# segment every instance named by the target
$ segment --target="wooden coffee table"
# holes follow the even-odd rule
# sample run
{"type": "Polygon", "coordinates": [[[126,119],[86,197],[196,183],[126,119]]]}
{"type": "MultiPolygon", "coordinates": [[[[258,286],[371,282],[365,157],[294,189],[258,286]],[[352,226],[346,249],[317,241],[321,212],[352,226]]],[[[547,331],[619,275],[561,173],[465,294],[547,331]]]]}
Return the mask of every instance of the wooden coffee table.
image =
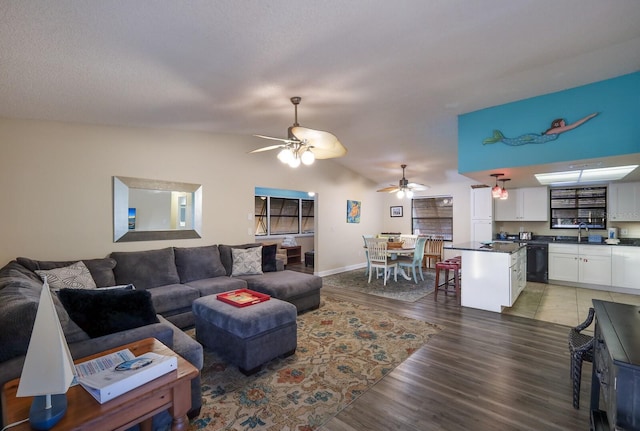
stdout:
{"type": "MultiPolygon", "coordinates": [[[[54,426],[51,430],[124,430],[139,423],[142,430],[150,430],[152,416],[168,408],[173,419],[172,430],[186,430],[188,426],[187,413],[191,406],[191,380],[197,376],[199,372],[195,367],[156,339],[148,338],[77,360],[76,363],[92,359],[127,348],[136,356],[152,351],[159,354],[178,356],[178,366],[176,370],[151,381],[106,403],[101,404],[79,385],[70,388],[67,393],[68,405],[67,411],[61,421],[54,426]]],[[[2,392],[2,407],[4,426],[28,418],[32,397],[15,397],[20,379],[16,379],[4,384],[2,392]]],[[[25,422],[10,429],[12,430],[31,430],[29,423],[25,422]]]]}

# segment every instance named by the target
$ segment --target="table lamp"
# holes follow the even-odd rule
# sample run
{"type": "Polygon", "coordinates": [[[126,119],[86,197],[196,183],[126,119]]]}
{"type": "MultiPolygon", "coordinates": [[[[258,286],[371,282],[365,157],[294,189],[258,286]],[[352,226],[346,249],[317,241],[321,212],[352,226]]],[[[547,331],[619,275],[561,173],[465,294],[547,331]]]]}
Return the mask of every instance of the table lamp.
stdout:
{"type": "Polygon", "coordinates": [[[33,328],[18,388],[17,397],[34,396],[29,415],[29,419],[31,427],[38,430],[48,430],[61,420],[67,410],[67,402],[66,393],[74,378],[75,370],[72,358],[67,345],[46,278],[45,277],[33,328]]]}

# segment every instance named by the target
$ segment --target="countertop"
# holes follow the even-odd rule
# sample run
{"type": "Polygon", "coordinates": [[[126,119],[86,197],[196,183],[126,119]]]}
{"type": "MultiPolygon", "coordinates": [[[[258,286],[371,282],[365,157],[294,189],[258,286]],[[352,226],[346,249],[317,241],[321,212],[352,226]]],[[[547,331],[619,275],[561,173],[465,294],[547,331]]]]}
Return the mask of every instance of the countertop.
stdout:
{"type": "MultiPolygon", "coordinates": [[[[552,243],[567,244],[578,244],[577,237],[567,236],[535,236],[530,240],[508,239],[504,240],[500,239],[493,240],[497,242],[510,242],[525,244],[548,244],[552,243]]],[[[618,246],[631,246],[640,247],[640,239],[632,238],[621,238],[618,246]]],[[[613,246],[616,244],[608,244],[604,242],[605,238],[603,238],[601,242],[588,242],[588,235],[581,238],[580,244],[587,245],[606,245],[613,246]]]]}
{"type": "Polygon", "coordinates": [[[521,248],[526,246],[526,244],[518,242],[500,241],[496,241],[494,242],[470,242],[454,244],[444,247],[448,249],[458,250],[475,251],[501,253],[511,253],[515,252],[521,248]]]}

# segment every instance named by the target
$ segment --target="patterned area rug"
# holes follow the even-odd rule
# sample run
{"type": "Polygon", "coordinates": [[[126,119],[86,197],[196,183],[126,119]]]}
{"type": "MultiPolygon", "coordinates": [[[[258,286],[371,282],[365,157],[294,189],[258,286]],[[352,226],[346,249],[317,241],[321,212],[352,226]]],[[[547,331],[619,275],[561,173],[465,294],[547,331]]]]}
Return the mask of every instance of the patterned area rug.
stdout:
{"type": "Polygon", "coordinates": [[[323,286],[331,286],[355,291],[409,302],[413,302],[433,292],[435,281],[435,273],[433,269],[423,270],[424,278],[424,282],[418,277],[418,285],[412,280],[407,280],[399,275],[397,283],[392,277],[384,286],[382,277],[375,279],[375,272],[372,276],[371,283],[368,283],[368,276],[364,276],[365,269],[359,269],[323,277],[323,286]]]}
{"type": "Polygon", "coordinates": [[[239,372],[237,367],[226,363],[210,350],[206,349],[202,379],[203,405],[201,415],[191,422],[189,430],[233,430],[308,431],[315,430],[356,399],[440,331],[438,326],[351,303],[326,298],[320,308],[298,316],[298,344],[296,353],[290,357],[271,361],[259,373],[248,377],[239,372]]]}

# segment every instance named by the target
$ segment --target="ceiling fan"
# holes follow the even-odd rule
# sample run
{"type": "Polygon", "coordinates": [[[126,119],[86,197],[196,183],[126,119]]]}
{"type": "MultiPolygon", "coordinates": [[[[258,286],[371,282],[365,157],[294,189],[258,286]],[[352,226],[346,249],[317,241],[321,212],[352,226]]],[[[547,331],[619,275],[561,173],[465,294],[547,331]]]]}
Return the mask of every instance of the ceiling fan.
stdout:
{"type": "Polygon", "coordinates": [[[399,180],[398,186],[390,186],[376,191],[379,192],[397,193],[398,198],[402,198],[405,196],[408,198],[412,198],[414,194],[414,191],[422,191],[428,189],[428,187],[422,184],[414,183],[409,183],[405,176],[405,169],[407,166],[406,164],[402,164],[401,166],[403,174],[402,175],[402,179],[399,180]]]}
{"type": "Polygon", "coordinates": [[[301,97],[291,97],[291,101],[295,108],[295,115],[294,124],[288,128],[288,138],[279,138],[262,135],[255,135],[253,136],[271,140],[281,141],[281,144],[274,145],[263,147],[249,152],[254,153],[277,149],[281,149],[278,155],[278,159],[283,162],[294,168],[299,166],[301,162],[306,165],[312,164],[315,159],[325,159],[342,157],[348,153],[346,149],[332,133],[302,127],[298,124],[297,113],[297,107],[301,100],[301,97]]]}

